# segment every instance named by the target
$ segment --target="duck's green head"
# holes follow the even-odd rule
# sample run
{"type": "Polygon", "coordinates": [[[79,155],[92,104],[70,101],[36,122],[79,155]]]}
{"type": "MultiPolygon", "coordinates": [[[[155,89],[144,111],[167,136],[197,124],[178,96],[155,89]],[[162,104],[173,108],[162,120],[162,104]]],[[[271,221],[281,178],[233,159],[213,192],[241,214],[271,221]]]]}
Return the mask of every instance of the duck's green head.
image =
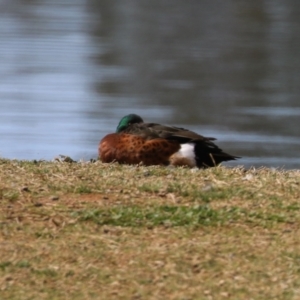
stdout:
{"type": "Polygon", "coordinates": [[[118,133],[124,130],[130,125],[136,123],[143,123],[143,119],[139,116],[135,114],[130,114],[128,115],[123,117],[119,123],[117,127],[116,132],[118,133]]]}

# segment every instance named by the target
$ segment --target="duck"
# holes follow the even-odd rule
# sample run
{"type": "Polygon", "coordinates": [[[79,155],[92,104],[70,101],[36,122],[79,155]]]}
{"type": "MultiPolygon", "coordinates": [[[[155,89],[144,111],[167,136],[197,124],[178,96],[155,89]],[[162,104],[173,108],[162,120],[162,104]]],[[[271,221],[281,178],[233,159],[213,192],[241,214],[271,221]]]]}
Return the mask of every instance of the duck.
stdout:
{"type": "Polygon", "coordinates": [[[99,158],[102,162],[107,163],[117,162],[121,164],[127,164],[134,165],[141,164],[147,166],[153,165],[172,166],[184,166],[193,168],[196,167],[201,169],[219,166],[222,162],[234,160],[241,158],[224,152],[213,141],[217,139],[210,137],[206,137],[184,128],[153,123],[145,123],[139,115],[135,114],[130,114],[125,116],[120,120],[115,133],[111,133],[107,135],[99,142],[98,151],[99,158]]]}

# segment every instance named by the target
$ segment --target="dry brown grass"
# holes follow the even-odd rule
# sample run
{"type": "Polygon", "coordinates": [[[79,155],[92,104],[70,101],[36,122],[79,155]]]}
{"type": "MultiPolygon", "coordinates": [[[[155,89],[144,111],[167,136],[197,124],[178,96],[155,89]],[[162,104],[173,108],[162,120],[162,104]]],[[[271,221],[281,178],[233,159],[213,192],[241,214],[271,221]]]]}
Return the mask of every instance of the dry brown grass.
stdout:
{"type": "Polygon", "coordinates": [[[193,170],[182,168],[173,168],[130,166],[121,166],[117,164],[49,162],[29,162],[0,160],[0,299],[194,299],[300,299],[300,171],[288,171],[267,169],[219,168],[204,170],[193,170]]]}

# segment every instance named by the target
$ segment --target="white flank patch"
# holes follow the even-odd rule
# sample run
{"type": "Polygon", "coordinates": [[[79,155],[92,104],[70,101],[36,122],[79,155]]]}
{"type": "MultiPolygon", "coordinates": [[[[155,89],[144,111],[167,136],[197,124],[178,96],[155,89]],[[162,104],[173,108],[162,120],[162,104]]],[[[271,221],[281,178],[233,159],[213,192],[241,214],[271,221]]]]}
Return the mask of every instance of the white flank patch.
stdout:
{"type": "Polygon", "coordinates": [[[195,145],[194,143],[184,143],[186,144],[181,144],[181,146],[180,150],[176,153],[175,154],[176,157],[183,157],[187,159],[190,162],[191,166],[196,166],[196,162],[194,149],[195,145]]]}

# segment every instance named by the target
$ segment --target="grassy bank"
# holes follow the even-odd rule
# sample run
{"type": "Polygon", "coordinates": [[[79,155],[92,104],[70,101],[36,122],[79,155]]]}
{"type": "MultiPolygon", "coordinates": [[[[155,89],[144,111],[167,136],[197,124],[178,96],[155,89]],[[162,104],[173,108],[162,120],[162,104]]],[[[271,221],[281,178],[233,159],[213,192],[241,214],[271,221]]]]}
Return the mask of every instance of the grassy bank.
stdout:
{"type": "Polygon", "coordinates": [[[288,171],[265,169],[250,169],[221,167],[205,170],[134,166],[122,166],[117,164],[87,163],[10,161],[1,159],[0,167],[0,299],[216,299],[300,299],[300,171],[288,171]]]}

